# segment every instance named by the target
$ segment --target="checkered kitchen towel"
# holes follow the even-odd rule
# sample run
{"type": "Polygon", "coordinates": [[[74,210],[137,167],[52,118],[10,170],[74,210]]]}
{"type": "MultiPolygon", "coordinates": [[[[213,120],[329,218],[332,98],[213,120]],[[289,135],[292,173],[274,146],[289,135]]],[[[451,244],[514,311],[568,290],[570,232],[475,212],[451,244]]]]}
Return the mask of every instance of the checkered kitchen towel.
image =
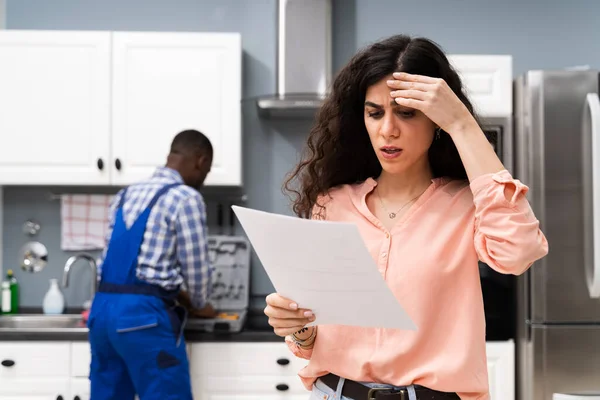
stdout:
{"type": "Polygon", "coordinates": [[[71,194],[66,194],[61,196],[61,249],[67,251],[92,250],[98,250],[103,248],[105,244],[105,237],[107,233],[109,220],[109,208],[113,195],[71,194]]]}

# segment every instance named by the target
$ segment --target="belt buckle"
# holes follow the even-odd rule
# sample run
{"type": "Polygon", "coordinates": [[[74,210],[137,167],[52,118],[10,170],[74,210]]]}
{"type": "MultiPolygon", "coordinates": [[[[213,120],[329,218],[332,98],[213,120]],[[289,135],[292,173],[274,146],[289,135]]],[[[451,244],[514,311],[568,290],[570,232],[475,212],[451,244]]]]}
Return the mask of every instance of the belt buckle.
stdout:
{"type": "MultiPolygon", "coordinates": [[[[381,388],[370,388],[367,395],[367,400],[376,400],[377,392],[382,391],[390,391],[390,388],[383,387],[381,388]]],[[[400,396],[400,400],[406,400],[405,396],[406,392],[405,390],[401,389],[398,393],[400,396]]]]}

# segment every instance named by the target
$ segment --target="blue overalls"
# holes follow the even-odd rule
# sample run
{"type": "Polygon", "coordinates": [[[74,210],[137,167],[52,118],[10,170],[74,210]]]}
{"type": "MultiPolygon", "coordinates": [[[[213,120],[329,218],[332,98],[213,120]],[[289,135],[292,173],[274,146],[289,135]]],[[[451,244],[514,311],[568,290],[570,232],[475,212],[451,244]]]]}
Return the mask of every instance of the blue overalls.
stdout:
{"type": "Polygon", "coordinates": [[[89,315],[88,324],[92,356],[90,372],[91,388],[91,400],[133,400],[136,393],[141,400],[162,399],[192,400],[192,396],[186,347],[183,338],[183,329],[187,315],[185,309],[176,304],[177,291],[167,291],[160,287],[143,282],[136,277],[137,258],[151,210],[160,196],[178,184],[169,184],[159,190],[131,227],[127,229],[123,216],[123,205],[127,190],[123,192],[116,214],[114,227],[102,267],[100,284],[89,315]]]}

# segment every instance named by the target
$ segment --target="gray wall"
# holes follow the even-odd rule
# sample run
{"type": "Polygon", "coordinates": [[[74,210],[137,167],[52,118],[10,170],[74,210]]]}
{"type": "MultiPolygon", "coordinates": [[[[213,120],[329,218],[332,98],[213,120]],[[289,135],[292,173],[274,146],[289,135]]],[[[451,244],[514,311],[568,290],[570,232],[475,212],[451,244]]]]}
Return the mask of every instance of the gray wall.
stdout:
{"type": "Polygon", "coordinates": [[[549,0],[421,0],[417,1],[395,0],[334,0],[335,7],[334,22],[334,65],[339,68],[359,46],[382,37],[399,33],[430,37],[450,53],[479,54],[513,54],[514,74],[520,74],[527,70],[541,68],[548,69],[587,64],[600,68],[600,0],[557,1],[549,0]]]}
{"type": "MultiPolygon", "coordinates": [[[[242,33],[244,57],[243,94],[244,176],[249,207],[280,213],[289,213],[288,205],[280,190],[283,177],[293,165],[310,125],[310,121],[265,121],[257,118],[253,98],[275,90],[276,36],[276,0],[102,0],[7,0],[7,29],[202,31],[238,31],[242,33]]],[[[544,0],[423,0],[416,2],[385,0],[334,0],[333,31],[333,69],[339,69],[360,46],[382,37],[400,32],[431,37],[449,53],[510,54],[514,55],[514,74],[535,68],[557,68],[585,64],[600,68],[600,2],[596,0],[580,0],[573,2],[551,2],[544,0]]],[[[40,306],[50,278],[60,276],[63,264],[69,255],[59,249],[59,202],[46,200],[45,194],[50,191],[64,191],[64,188],[25,188],[7,187],[4,191],[4,253],[2,259],[5,270],[18,264],[18,250],[27,240],[20,227],[27,218],[36,218],[42,225],[39,239],[49,247],[51,264],[43,272],[33,275],[18,274],[23,291],[22,304],[28,306],[40,306]]],[[[73,275],[72,286],[64,290],[69,306],[79,306],[89,293],[89,272],[79,268],[73,275]]],[[[273,289],[258,260],[253,258],[252,282],[253,304],[262,308],[264,295],[273,289]]],[[[220,198],[219,193],[206,193],[209,205],[212,209],[220,198]]],[[[214,213],[210,213],[210,224],[214,229],[214,213]]]]}

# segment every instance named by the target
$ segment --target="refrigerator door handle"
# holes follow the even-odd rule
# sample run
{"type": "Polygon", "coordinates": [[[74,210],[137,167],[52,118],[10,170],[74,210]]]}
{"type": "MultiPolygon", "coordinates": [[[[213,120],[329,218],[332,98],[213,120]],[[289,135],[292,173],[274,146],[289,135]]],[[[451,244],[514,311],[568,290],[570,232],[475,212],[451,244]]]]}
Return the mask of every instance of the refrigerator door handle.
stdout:
{"type": "Polygon", "coordinates": [[[591,257],[585,264],[586,279],[589,293],[591,298],[600,298],[600,99],[597,93],[588,93],[586,97],[586,103],[583,118],[583,128],[587,132],[583,132],[583,136],[590,135],[587,143],[591,145],[591,149],[584,149],[584,151],[591,151],[591,165],[586,166],[592,170],[586,172],[591,175],[591,187],[587,191],[591,194],[591,198],[584,199],[592,203],[586,208],[593,213],[592,221],[587,221],[593,226],[590,233],[588,229],[586,234],[592,233],[593,239],[588,241],[588,245],[590,248],[586,250],[591,257]]]}

